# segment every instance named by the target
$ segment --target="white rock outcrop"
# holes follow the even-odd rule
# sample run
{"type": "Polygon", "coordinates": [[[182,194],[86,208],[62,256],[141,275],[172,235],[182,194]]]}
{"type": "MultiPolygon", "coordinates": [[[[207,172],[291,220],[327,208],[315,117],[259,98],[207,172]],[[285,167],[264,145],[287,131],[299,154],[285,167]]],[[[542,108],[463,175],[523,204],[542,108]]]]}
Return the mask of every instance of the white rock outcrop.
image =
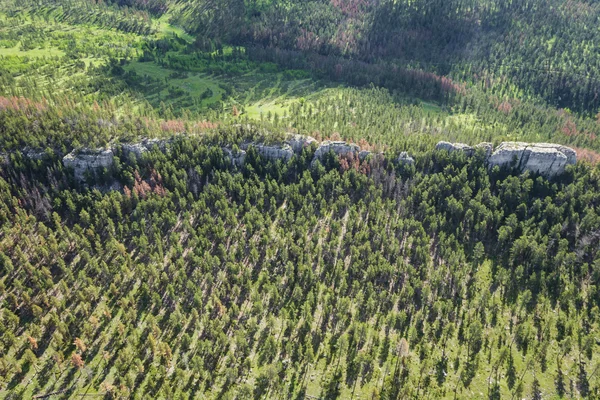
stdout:
{"type": "Polygon", "coordinates": [[[287,141],[287,142],[295,153],[298,154],[302,152],[303,148],[310,146],[313,143],[317,143],[316,139],[310,136],[298,135],[292,135],[287,141]]]}
{"type": "Polygon", "coordinates": [[[567,156],[567,164],[572,165],[576,164],[577,160],[577,155],[576,151],[571,148],[561,145],[557,144],[545,143],[537,143],[533,145],[537,148],[550,148],[555,149],[567,156]]]}
{"type": "Polygon", "coordinates": [[[489,167],[491,168],[497,165],[502,167],[511,165],[515,161],[515,166],[520,172],[529,171],[548,177],[556,176],[564,172],[566,166],[572,164],[576,164],[576,153],[573,149],[560,145],[546,143],[532,144],[520,142],[503,142],[493,153],[489,159],[489,167]]]}
{"type": "Polygon", "coordinates": [[[75,178],[83,182],[85,171],[96,171],[104,168],[108,168],[112,166],[114,153],[111,149],[85,149],[75,150],[63,157],[63,164],[67,167],[74,168],[75,178]]]}
{"type": "Polygon", "coordinates": [[[345,142],[341,141],[323,141],[319,146],[316,151],[314,155],[314,160],[320,159],[331,151],[337,155],[346,155],[352,153],[358,155],[360,151],[359,145],[353,144],[349,144],[345,142]]]}

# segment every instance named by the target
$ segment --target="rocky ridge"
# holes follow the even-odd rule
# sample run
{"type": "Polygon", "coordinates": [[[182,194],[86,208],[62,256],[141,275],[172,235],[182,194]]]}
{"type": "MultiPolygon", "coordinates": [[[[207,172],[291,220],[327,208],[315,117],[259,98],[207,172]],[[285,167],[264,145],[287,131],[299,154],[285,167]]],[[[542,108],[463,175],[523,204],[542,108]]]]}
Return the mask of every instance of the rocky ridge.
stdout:
{"type": "MultiPolygon", "coordinates": [[[[491,143],[481,143],[475,146],[471,146],[461,143],[452,143],[443,141],[436,144],[436,150],[454,152],[460,151],[471,158],[479,148],[484,148],[487,165],[491,170],[494,166],[507,167],[515,167],[519,172],[531,171],[549,178],[563,173],[567,165],[576,164],[577,154],[573,149],[562,145],[547,143],[502,142],[495,150],[491,143]]],[[[97,171],[110,168],[114,161],[115,150],[119,147],[124,154],[132,154],[136,159],[156,146],[162,151],[166,151],[168,140],[146,139],[138,143],[125,143],[112,148],[102,149],[83,149],[75,150],[63,157],[63,163],[66,167],[73,168],[76,179],[83,182],[86,171],[97,171]]],[[[241,167],[245,161],[248,149],[253,146],[261,156],[267,159],[289,161],[294,154],[300,154],[304,148],[318,142],[310,136],[292,135],[284,144],[245,143],[240,150],[233,150],[229,147],[221,148],[234,167],[241,167]]],[[[341,141],[324,141],[319,144],[314,154],[313,163],[321,159],[330,152],[339,156],[351,154],[362,160],[367,159],[372,153],[366,150],[361,150],[358,145],[341,141]]],[[[395,161],[400,165],[412,165],[416,161],[406,152],[402,152],[395,161]]],[[[36,159],[42,156],[27,149],[23,155],[36,159]]]]}

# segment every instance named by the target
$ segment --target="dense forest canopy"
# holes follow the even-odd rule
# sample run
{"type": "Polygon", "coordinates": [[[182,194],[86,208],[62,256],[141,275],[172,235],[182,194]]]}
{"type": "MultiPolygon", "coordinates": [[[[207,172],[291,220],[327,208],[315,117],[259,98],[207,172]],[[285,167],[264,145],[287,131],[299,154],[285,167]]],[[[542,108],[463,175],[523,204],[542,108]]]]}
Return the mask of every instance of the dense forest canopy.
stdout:
{"type": "Polygon", "coordinates": [[[0,0],[0,398],[72,398],[90,395],[107,398],[214,399],[600,398],[600,194],[599,3],[591,1],[399,0],[107,0],[0,0]],[[571,146],[579,161],[554,177],[519,170],[516,163],[492,167],[483,148],[469,153],[434,150],[438,141],[499,144],[505,141],[545,142],[571,146]],[[276,148],[293,135],[309,135],[316,141],[279,160],[260,152],[259,144],[276,148]],[[352,142],[371,155],[327,153],[315,158],[320,143],[327,140],[352,142]],[[102,151],[108,159],[82,173],[64,160],[82,154],[92,157],[102,151]]]}

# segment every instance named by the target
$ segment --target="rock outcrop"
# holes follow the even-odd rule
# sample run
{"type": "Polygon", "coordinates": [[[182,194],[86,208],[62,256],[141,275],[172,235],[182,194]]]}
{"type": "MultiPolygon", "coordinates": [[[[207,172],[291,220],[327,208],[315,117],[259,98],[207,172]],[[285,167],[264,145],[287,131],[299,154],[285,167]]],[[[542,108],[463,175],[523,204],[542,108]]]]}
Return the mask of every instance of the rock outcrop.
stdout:
{"type": "Polygon", "coordinates": [[[358,155],[360,151],[359,145],[353,144],[349,144],[345,142],[341,141],[323,141],[319,146],[316,151],[314,155],[314,160],[321,159],[323,156],[331,151],[337,155],[346,155],[352,153],[358,155]]]}
{"type": "MultiPolygon", "coordinates": [[[[480,148],[484,150],[489,168],[514,166],[519,172],[530,171],[550,178],[563,173],[567,165],[576,164],[577,154],[573,149],[559,144],[543,143],[504,142],[494,151],[492,143],[481,143],[475,146],[471,146],[461,143],[451,143],[443,141],[436,144],[436,149],[451,152],[461,151],[468,156],[473,156],[480,148]]],[[[303,148],[317,141],[310,136],[294,135],[285,144],[273,145],[247,143],[241,146],[243,150],[234,151],[230,148],[222,148],[226,157],[234,166],[239,167],[245,163],[248,148],[253,146],[264,159],[289,161],[295,153],[301,152],[303,148]]],[[[63,157],[63,165],[74,169],[76,179],[83,182],[86,171],[96,171],[113,166],[113,149],[85,149],[75,150],[63,157]]],[[[353,155],[362,161],[373,155],[383,160],[383,153],[375,153],[360,149],[359,145],[338,141],[323,141],[314,153],[313,163],[332,151],[337,156],[353,155]]],[[[123,154],[133,154],[137,159],[156,146],[166,152],[169,140],[153,139],[144,139],[141,143],[120,144],[123,154]]],[[[399,165],[412,165],[416,161],[406,152],[401,152],[396,160],[399,165]]],[[[22,151],[25,156],[34,159],[41,159],[46,154],[25,147],[22,151]]],[[[2,154],[0,161],[8,162],[10,156],[2,154]]]]}
{"type": "Polygon", "coordinates": [[[233,165],[237,167],[241,167],[244,164],[247,153],[243,150],[239,150],[237,153],[232,150],[228,148],[222,148],[223,151],[226,157],[233,165]]]}
{"type": "Polygon", "coordinates": [[[289,161],[294,154],[292,147],[286,144],[282,145],[269,145],[249,143],[242,146],[245,150],[251,146],[255,148],[260,155],[264,158],[271,160],[278,160],[289,161]]]}
{"type": "Polygon", "coordinates": [[[286,141],[291,147],[296,154],[300,154],[304,148],[309,146],[313,143],[317,143],[316,139],[310,136],[298,135],[293,135],[286,141]]]}
{"type": "Polygon", "coordinates": [[[23,155],[28,158],[32,160],[42,160],[45,156],[45,152],[43,151],[37,151],[28,147],[27,147],[22,150],[23,155]]]}
{"type": "Polygon", "coordinates": [[[478,148],[483,148],[487,159],[490,157],[493,151],[493,144],[485,142],[477,145],[473,147],[463,143],[451,143],[444,141],[439,141],[436,146],[436,150],[445,150],[451,152],[462,151],[466,156],[470,157],[474,156],[478,148]]]}
{"type": "Polygon", "coordinates": [[[439,141],[436,146],[436,150],[445,150],[449,152],[462,151],[468,156],[472,156],[476,150],[474,148],[466,144],[460,143],[451,143],[444,141],[439,141]]]}
{"type": "Polygon", "coordinates": [[[515,165],[520,172],[529,171],[549,177],[561,174],[567,165],[576,163],[576,152],[572,149],[565,146],[555,144],[543,143],[532,144],[520,142],[504,142],[494,151],[492,143],[481,143],[473,147],[462,143],[451,143],[442,141],[436,144],[436,150],[444,150],[450,152],[461,151],[470,157],[474,155],[478,148],[484,148],[486,158],[491,168],[495,166],[508,166],[512,164],[513,160],[517,162],[515,165]]]}
{"type": "Polygon", "coordinates": [[[497,165],[502,167],[512,165],[513,161],[515,166],[520,172],[529,171],[548,177],[556,176],[564,172],[566,166],[572,164],[576,164],[576,153],[573,149],[560,145],[544,143],[536,144],[532,144],[520,142],[503,142],[493,153],[489,159],[489,167],[492,168],[497,165]]]}
{"type": "Polygon", "coordinates": [[[397,160],[398,164],[405,165],[410,165],[414,164],[415,161],[413,157],[412,157],[406,152],[401,152],[398,157],[397,160]]]}
{"type": "Polygon", "coordinates": [[[84,175],[86,171],[97,171],[102,169],[111,167],[113,164],[113,158],[114,154],[111,149],[102,149],[94,150],[85,148],[80,150],[75,150],[63,157],[63,164],[67,167],[74,168],[75,177],[80,181],[84,181],[84,175]]]}
{"type": "Polygon", "coordinates": [[[145,153],[153,149],[154,146],[157,146],[161,151],[165,151],[168,141],[159,139],[144,139],[138,143],[127,143],[121,145],[123,152],[133,154],[136,158],[140,158],[145,153]]]}
{"type": "Polygon", "coordinates": [[[568,147],[562,145],[547,143],[537,143],[533,145],[538,148],[550,148],[555,149],[563,153],[567,158],[567,164],[572,165],[576,164],[577,160],[577,155],[576,151],[568,147]]]}
{"type": "Polygon", "coordinates": [[[141,143],[126,143],[121,146],[124,153],[129,154],[133,154],[136,158],[140,158],[144,153],[148,151],[147,147],[145,146],[141,143]]]}

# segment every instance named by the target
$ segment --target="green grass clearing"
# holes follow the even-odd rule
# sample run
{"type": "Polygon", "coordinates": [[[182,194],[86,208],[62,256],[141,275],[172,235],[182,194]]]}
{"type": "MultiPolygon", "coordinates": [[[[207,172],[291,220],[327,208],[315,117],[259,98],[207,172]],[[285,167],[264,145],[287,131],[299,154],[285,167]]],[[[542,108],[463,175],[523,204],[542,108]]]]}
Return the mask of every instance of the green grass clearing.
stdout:
{"type": "Polygon", "coordinates": [[[152,104],[161,102],[162,100],[166,104],[174,104],[180,101],[190,101],[197,106],[207,106],[213,104],[222,99],[223,90],[219,85],[219,81],[207,75],[199,73],[181,72],[164,68],[153,62],[133,62],[125,66],[125,71],[132,71],[142,78],[150,78],[155,81],[148,81],[148,84],[143,83],[140,85],[145,86],[144,92],[144,96],[152,104]],[[209,93],[208,97],[202,97],[204,93],[209,93]]]}
{"type": "Polygon", "coordinates": [[[169,24],[166,19],[166,15],[157,20],[158,22],[158,29],[161,36],[177,36],[185,40],[186,42],[191,43],[194,41],[194,37],[188,34],[183,28],[169,24]]]}
{"type": "Polygon", "coordinates": [[[0,48],[0,56],[11,57],[9,56],[28,57],[34,58],[45,57],[62,57],[66,54],[61,50],[54,47],[49,47],[32,49],[28,50],[21,50],[21,46],[20,43],[15,46],[11,48],[0,48]]]}

